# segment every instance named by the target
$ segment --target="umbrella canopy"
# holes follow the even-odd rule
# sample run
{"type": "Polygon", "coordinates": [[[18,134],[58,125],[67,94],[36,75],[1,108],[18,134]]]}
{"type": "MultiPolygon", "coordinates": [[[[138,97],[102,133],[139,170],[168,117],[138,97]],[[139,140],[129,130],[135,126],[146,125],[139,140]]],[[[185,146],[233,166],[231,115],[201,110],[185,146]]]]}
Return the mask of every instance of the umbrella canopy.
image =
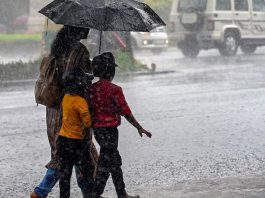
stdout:
{"type": "Polygon", "coordinates": [[[55,0],[40,10],[39,12],[47,17],[57,24],[60,24],[72,26],[96,29],[102,31],[129,31],[148,32],[155,28],[166,24],[163,21],[148,5],[132,0],[55,0]]]}

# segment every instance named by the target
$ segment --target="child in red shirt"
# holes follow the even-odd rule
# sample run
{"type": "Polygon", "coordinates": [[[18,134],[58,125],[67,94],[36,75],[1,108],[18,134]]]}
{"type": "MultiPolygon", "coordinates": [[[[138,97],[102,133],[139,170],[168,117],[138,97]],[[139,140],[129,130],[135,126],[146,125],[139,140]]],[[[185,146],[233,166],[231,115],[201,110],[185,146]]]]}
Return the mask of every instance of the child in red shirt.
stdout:
{"type": "Polygon", "coordinates": [[[92,66],[94,69],[94,76],[99,77],[99,81],[93,84],[91,88],[91,101],[94,123],[93,127],[94,129],[94,135],[96,140],[100,146],[100,154],[97,168],[97,172],[95,182],[95,190],[96,198],[98,198],[103,194],[106,183],[110,174],[111,174],[118,198],[137,198],[140,196],[132,196],[127,194],[125,190],[125,185],[123,179],[123,175],[121,167],[122,163],[122,160],[118,150],[118,131],[117,127],[121,124],[121,116],[123,116],[137,129],[140,136],[145,134],[151,139],[152,134],[144,129],[141,126],[134,117],[127,103],[123,94],[122,88],[116,85],[111,82],[115,75],[116,62],[111,52],[106,52],[93,58],[92,66]]]}

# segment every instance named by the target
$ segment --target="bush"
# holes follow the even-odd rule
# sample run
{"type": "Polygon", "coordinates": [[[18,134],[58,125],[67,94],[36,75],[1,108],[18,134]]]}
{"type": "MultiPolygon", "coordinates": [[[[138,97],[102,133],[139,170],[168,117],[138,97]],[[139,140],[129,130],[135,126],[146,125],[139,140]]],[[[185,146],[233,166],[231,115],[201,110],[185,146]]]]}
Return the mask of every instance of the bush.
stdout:
{"type": "MultiPolygon", "coordinates": [[[[27,63],[21,61],[4,64],[0,64],[0,81],[5,81],[20,80],[37,79],[37,78],[39,74],[39,68],[41,61],[41,59],[37,59],[39,60],[29,62],[25,62],[27,63]]],[[[116,63],[119,65],[118,70],[120,73],[125,72],[132,72],[142,70],[146,70],[146,66],[134,60],[132,56],[131,56],[129,52],[119,51],[115,53],[116,63]]]]}
{"type": "Polygon", "coordinates": [[[33,41],[40,42],[42,35],[40,33],[36,33],[34,34],[0,34],[0,42],[18,42],[29,41],[33,41]]]}
{"type": "Polygon", "coordinates": [[[0,64],[0,81],[20,80],[29,79],[35,79],[38,77],[39,71],[40,60],[35,60],[37,61],[34,61],[26,63],[22,62],[22,61],[5,64],[0,64]]]}
{"type": "Polygon", "coordinates": [[[169,19],[169,12],[171,9],[172,1],[174,0],[145,0],[144,2],[150,6],[165,22],[166,23],[168,23],[169,19]]]}
{"type": "Polygon", "coordinates": [[[135,61],[129,52],[119,51],[115,53],[116,64],[117,63],[119,67],[119,71],[121,72],[132,71],[137,71],[141,69],[141,64],[135,61]]]}

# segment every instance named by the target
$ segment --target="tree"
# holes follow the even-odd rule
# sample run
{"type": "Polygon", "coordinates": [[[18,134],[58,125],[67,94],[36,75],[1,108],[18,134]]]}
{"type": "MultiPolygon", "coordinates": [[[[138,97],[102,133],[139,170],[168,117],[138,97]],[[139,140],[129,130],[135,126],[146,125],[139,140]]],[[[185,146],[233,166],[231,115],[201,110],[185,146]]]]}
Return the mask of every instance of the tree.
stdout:
{"type": "Polygon", "coordinates": [[[156,11],[159,16],[167,23],[169,18],[169,12],[171,9],[172,1],[174,0],[144,0],[144,3],[148,4],[154,11],[156,11]]]}

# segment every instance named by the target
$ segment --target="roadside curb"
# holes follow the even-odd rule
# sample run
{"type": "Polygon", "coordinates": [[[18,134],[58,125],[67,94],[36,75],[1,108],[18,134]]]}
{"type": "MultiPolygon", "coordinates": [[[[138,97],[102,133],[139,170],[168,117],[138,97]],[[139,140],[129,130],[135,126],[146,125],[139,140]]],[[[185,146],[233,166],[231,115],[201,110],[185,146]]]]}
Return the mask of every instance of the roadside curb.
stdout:
{"type": "MultiPolygon", "coordinates": [[[[146,72],[131,72],[121,73],[117,74],[117,77],[130,76],[142,76],[157,75],[173,73],[176,73],[176,71],[172,70],[167,70],[165,71],[146,72]]],[[[37,79],[24,79],[20,80],[10,80],[0,81],[0,82],[2,86],[15,85],[22,85],[30,83],[34,83],[37,79]]]]}
{"type": "Polygon", "coordinates": [[[176,73],[176,71],[172,70],[168,70],[164,71],[155,71],[139,72],[129,72],[131,73],[127,72],[123,73],[119,73],[118,76],[136,76],[151,75],[158,75],[163,74],[176,73]]]}

